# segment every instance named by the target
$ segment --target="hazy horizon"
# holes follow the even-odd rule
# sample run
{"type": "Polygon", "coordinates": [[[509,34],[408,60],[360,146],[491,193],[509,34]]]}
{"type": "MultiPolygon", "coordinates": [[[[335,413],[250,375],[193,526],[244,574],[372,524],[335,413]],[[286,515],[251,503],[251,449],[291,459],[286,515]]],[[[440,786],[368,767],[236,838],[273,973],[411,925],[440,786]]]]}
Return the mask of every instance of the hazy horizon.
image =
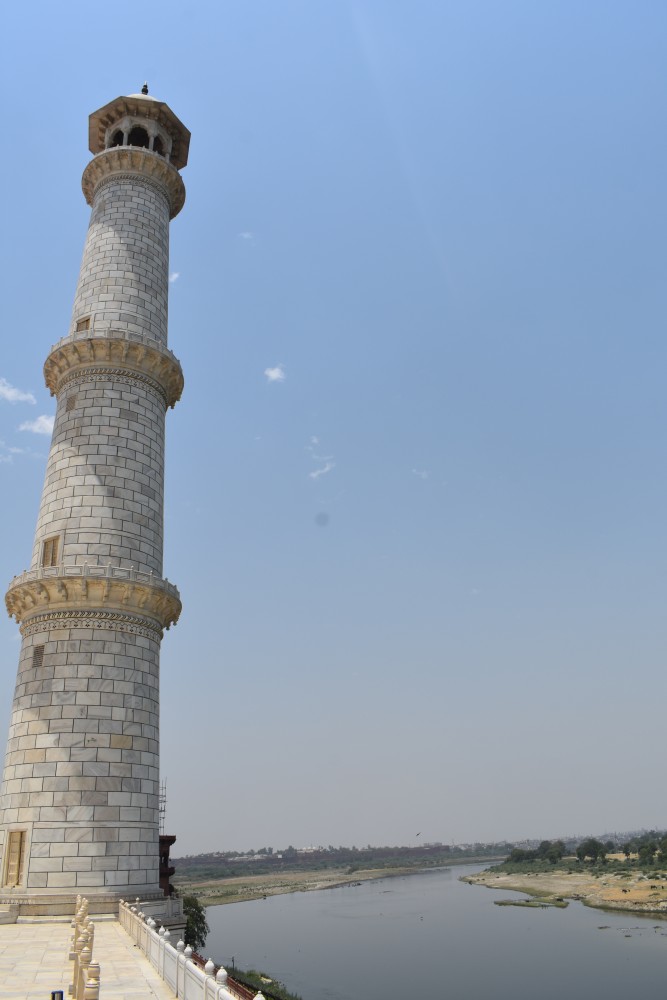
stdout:
{"type": "MultiPolygon", "coordinates": [[[[179,5],[120,1],[112,10],[83,4],[14,6],[5,14],[7,45],[1,71],[7,109],[2,256],[3,357],[0,367],[0,476],[4,478],[2,568],[6,583],[28,565],[55,406],[43,384],[42,366],[51,345],[67,332],[89,214],[80,189],[91,112],[147,82],[192,132],[185,205],[171,228],[170,345],[186,373],[183,399],[167,416],[165,575],[180,587],[184,614],[162,645],[161,756],[168,797],[166,829],[177,836],[176,855],[229,845],[409,843],[413,835],[444,843],[549,838],[557,831],[667,828],[659,736],[664,729],[666,414],[667,137],[662,125],[667,78],[667,7],[651,0],[553,4],[384,0],[229,0],[179,5]]],[[[17,626],[1,621],[0,746],[5,745],[19,650],[17,626]]]]}

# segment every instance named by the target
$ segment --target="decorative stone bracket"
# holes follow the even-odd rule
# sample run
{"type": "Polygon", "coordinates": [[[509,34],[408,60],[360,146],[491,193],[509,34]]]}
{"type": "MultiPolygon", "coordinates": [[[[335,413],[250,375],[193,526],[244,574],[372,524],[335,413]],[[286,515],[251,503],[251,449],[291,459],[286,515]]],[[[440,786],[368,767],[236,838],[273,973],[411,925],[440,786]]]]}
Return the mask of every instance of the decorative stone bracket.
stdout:
{"type": "Polygon", "coordinates": [[[149,574],[108,566],[86,566],[47,567],[26,572],[14,578],[9,587],[5,599],[8,614],[20,623],[34,616],[53,611],[89,611],[93,609],[110,610],[125,614],[133,614],[154,620],[164,629],[177,622],[181,609],[181,603],[177,588],[167,580],[155,579],[149,574]]]}
{"type": "Polygon", "coordinates": [[[63,338],[52,348],[44,366],[45,383],[52,395],[57,395],[61,387],[75,372],[93,370],[101,377],[105,374],[111,375],[119,370],[131,373],[156,385],[165,399],[168,406],[173,408],[182,394],[184,379],[181,366],[173,353],[156,342],[152,344],[143,339],[121,331],[112,330],[97,334],[86,330],[86,335],[76,334],[63,338]]]}

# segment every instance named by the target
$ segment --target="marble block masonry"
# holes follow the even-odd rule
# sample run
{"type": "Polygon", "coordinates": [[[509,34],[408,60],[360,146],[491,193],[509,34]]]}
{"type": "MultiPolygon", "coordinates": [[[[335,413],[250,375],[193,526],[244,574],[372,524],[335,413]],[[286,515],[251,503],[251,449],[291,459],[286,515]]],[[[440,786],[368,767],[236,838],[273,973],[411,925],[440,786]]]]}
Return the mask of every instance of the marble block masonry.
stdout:
{"type": "Polygon", "coordinates": [[[76,894],[87,896],[91,912],[116,912],[119,898],[157,899],[163,895],[159,883],[159,652],[164,630],[177,621],[181,607],[177,589],[163,577],[163,506],[165,413],[179,400],[184,383],[181,366],[167,346],[168,264],[169,222],[182,208],[186,192],[179,171],[187,162],[190,134],[166,104],[149,96],[146,85],[141,93],[116,99],[89,117],[89,149],[94,155],[82,174],[83,193],[92,210],[69,332],[52,347],[44,366],[45,382],[58,404],[29,570],[13,578],[6,595],[7,610],[20,626],[22,642],[0,797],[0,905],[18,904],[20,917],[71,913],[76,894]]]}

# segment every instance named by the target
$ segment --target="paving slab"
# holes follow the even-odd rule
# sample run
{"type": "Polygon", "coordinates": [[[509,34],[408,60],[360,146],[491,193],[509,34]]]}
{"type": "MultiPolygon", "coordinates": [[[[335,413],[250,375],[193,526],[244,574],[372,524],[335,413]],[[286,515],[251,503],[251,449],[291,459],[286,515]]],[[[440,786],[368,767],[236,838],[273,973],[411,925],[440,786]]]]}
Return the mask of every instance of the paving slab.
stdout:
{"type": "MultiPolygon", "coordinates": [[[[51,991],[62,989],[66,1000],[72,975],[72,964],[68,959],[71,929],[68,923],[8,924],[0,926],[0,995],[3,1000],[50,1000],[51,991]]],[[[101,966],[100,997],[104,1000],[174,1000],[174,994],[159,976],[150,963],[116,920],[95,922],[94,959],[101,966]]]]}

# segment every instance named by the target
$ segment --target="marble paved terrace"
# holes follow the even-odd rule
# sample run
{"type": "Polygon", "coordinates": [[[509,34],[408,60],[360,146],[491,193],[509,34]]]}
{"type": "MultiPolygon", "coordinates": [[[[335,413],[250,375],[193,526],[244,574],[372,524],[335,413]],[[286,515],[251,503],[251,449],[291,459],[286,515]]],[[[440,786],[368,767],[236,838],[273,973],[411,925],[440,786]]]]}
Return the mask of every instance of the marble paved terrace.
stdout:
{"type": "MultiPolygon", "coordinates": [[[[68,959],[71,926],[68,921],[59,923],[27,923],[0,925],[0,997],[4,1000],[50,1000],[51,991],[62,989],[66,1000],[72,973],[72,964],[68,959]]],[[[97,921],[95,925],[94,959],[101,964],[100,996],[107,1000],[173,1000],[174,995],[118,921],[97,921]]]]}

